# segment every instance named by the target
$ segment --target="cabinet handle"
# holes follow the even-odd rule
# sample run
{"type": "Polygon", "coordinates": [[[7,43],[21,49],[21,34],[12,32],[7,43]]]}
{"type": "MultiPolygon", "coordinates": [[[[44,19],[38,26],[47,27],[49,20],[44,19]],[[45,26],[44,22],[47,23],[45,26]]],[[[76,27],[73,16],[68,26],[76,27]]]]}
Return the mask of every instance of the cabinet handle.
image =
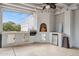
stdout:
{"type": "Polygon", "coordinates": [[[26,38],[26,34],[24,34],[24,40],[26,38]]]}
{"type": "Polygon", "coordinates": [[[15,38],[12,39],[15,40],[15,38]]]}

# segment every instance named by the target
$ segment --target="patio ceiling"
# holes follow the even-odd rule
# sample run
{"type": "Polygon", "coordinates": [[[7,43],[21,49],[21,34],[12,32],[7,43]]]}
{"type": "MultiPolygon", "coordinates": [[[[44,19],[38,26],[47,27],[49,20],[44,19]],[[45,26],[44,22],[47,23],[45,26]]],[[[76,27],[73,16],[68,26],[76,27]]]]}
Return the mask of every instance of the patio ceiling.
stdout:
{"type": "MultiPolygon", "coordinates": [[[[42,7],[46,5],[43,3],[3,3],[3,7],[7,7],[5,6],[10,7],[12,7],[24,10],[26,11],[27,10],[31,12],[35,12],[37,10],[42,10],[44,8],[42,7]]],[[[71,5],[74,3],[57,3],[56,6],[57,8],[55,9],[60,9],[71,5]]]]}

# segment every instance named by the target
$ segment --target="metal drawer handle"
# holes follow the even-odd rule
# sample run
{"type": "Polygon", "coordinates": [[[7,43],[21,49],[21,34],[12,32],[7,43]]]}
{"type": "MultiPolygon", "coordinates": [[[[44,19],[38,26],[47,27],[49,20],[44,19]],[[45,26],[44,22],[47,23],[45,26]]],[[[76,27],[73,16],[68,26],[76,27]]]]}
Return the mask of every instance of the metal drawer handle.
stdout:
{"type": "Polygon", "coordinates": [[[12,39],[15,40],[15,38],[12,39]]]}

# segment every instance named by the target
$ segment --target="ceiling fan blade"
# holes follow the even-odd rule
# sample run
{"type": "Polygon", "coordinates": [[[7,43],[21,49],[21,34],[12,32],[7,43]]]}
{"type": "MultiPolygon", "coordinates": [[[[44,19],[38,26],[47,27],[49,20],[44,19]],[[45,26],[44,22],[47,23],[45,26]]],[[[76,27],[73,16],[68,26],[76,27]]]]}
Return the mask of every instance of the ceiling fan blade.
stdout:
{"type": "Polygon", "coordinates": [[[50,7],[51,8],[56,9],[56,5],[55,4],[57,3],[45,3],[44,2],[45,6],[43,6],[43,11],[45,9],[48,4],[50,7]]]}
{"type": "Polygon", "coordinates": [[[46,7],[45,5],[43,8],[43,11],[46,7]]]}
{"type": "Polygon", "coordinates": [[[56,5],[55,4],[51,4],[50,7],[54,9],[56,9],[56,5]]]}

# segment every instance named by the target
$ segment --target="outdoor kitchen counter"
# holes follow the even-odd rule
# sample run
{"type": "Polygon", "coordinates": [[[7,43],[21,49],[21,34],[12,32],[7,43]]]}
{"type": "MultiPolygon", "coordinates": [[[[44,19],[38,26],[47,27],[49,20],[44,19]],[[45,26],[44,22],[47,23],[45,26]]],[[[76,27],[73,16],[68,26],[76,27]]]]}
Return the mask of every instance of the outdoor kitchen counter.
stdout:
{"type": "Polygon", "coordinates": [[[29,35],[30,37],[29,32],[17,31],[8,31],[6,32],[2,32],[2,47],[14,46],[19,45],[25,44],[29,42],[29,35]]]}

